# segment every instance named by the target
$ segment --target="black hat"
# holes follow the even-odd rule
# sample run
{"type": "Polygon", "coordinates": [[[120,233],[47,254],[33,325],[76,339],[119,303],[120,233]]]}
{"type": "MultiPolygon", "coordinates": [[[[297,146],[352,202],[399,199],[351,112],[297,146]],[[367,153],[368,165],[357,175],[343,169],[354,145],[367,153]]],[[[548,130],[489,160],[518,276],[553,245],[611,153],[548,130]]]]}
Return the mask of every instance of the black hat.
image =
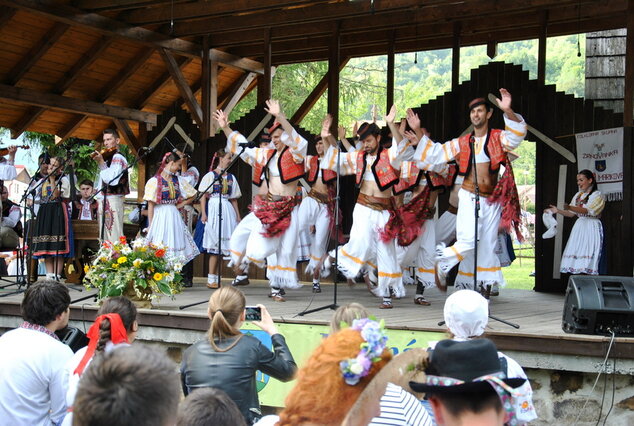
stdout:
{"type": "Polygon", "coordinates": [[[487,111],[490,109],[490,105],[485,98],[474,98],[468,105],[469,111],[470,111],[478,106],[483,105],[486,107],[487,111]]]}
{"type": "Polygon", "coordinates": [[[260,135],[258,140],[258,144],[266,143],[270,143],[271,141],[271,136],[269,132],[265,129],[260,135]]]}
{"type": "MultiPolygon", "coordinates": [[[[464,341],[444,340],[439,342],[431,354],[429,365],[425,372],[427,375],[425,383],[410,381],[410,387],[417,392],[452,393],[475,392],[491,389],[491,384],[482,377],[503,374],[496,347],[490,339],[474,339],[476,340],[464,341]]],[[[517,388],[524,383],[526,379],[516,378],[501,378],[501,381],[512,388],[517,388]]]]}
{"type": "Polygon", "coordinates": [[[357,134],[359,138],[359,140],[363,140],[369,136],[371,135],[378,136],[381,132],[379,127],[374,123],[369,123],[365,122],[360,125],[360,126],[357,131],[357,134]]]}

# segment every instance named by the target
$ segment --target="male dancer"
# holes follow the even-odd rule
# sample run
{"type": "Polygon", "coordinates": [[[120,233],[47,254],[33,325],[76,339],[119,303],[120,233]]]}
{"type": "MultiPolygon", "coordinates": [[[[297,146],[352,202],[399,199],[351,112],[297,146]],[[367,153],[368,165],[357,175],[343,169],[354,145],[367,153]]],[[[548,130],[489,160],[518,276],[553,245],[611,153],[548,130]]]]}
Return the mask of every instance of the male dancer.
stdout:
{"type": "MultiPolygon", "coordinates": [[[[451,268],[466,257],[474,255],[475,241],[475,171],[480,194],[479,231],[477,272],[479,285],[485,288],[496,284],[503,286],[505,282],[501,270],[499,260],[495,254],[496,241],[501,218],[504,229],[519,224],[519,205],[517,201],[517,193],[507,153],[518,147],[526,134],[526,124],[521,116],[511,109],[511,94],[504,88],[500,89],[501,99],[496,99],[499,108],[503,111],[506,130],[490,129],[489,124],[493,111],[484,98],[477,98],[469,103],[470,117],[474,129],[472,133],[442,144],[433,142],[426,135],[421,138],[414,155],[419,167],[428,170],[436,166],[456,159],[459,167],[458,173],[466,177],[459,192],[459,205],[456,232],[457,242],[448,248],[442,244],[437,247],[437,261],[435,267],[436,281],[439,288],[446,291],[446,276],[451,268]],[[505,168],[505,175],[498,182],[498,174],[502,164],[505,168]],[[472,166],[473,156],[475,156],[476,170],[472,166]]],[[[412,111],[408,109],[408,122],[413,129],[420,129],[420,120],[412,111]]],[[[407,132],[407,137],[418,141],[418,137],[411,132],[407,132]]]]}
{"type": "Polygon", "coordinates": [[[107,129],[103,131],[103,141],[106,150],[115,150],[115,153],[106,162],[100,153],[95,151],[92,156],[98,164],[100,170],[96,184],[96,188],[104,190],[96,197],[99,201],[99,206],[98,219],[101,239],[117,243],[123,234],[123,227],[124,201],[125,195],[129,194],[129,183],[127,170],[120,176],[121,172],[127,168],[128,164],[126,159],[118,150],[120,139],[117,131],[113,129],[107,129]],[[104,203],[105,205],[105,225],[103,228],[103,236],[101,232],[102,215],[104,214],[104,203]],[[105,204],[103,199],[105,196],[105,204]]]}
{"type": "MultiPolygon", "coordinates": [[[[402,297],[405,293],[402,282],[402,272],[397,260],[394,238],[384,242],[380,237],[379,230],[384,228],[394,208],[391,192],[393,186],[398,182],[400,165],[409,144],[406,139],[399,143],[395,140],[387,150],[380,145],[381,136],[379,127],[374,123],[363,123],[357,131],[363,150],[339,154],[339,166],[341,175],[355,174],[360,191],[353,213],[353,222],[348,243],[338,248],[338,267],[348,279],[354,279],[361,270],[378,269],[378,286],[373,292],[384,299],[379,309],[392,309],[392,294],[397,297],[402,297]],[[376,265],[371,265],[371,261],[376,261],[376,265]]],[[[338,149],[331,145],[322,161],[322,167],[331,170],[336,170],[337,166],[338,149]]],[[[393,128],[396,111],[394,106],[385,120],[393,128]]]]}
{"type": "MultiPolygon", "coordinates": [[[[323,158],[325,149],[322,137],[318,136],[315,141],[316,156],[308,156],[306,163],[306,181],[311,185],[311,189],[307,196],[302,201],[299,208],[300,232],[314,226],[314,235],[310,248],[310,260],[305,272],[313,275],[313,293],[321,293],[320,278],[322,274],[322,262],[326,253],[329,235],[335,228],[335,212],[336,204],[334,190],[332,183],[337,177],[334,171],[322,168],[320,163],[323,158]]],[[[327,133],[332,123],[332,117],[328,114],[322,124],[322,132],[325,128],[327,133]]]]}
{"type": "MultiPolygon", "coordinates": [[[[254,198],[253,211],[262,224],[252,232],[247,243],[245,255],[242,260],[243,270],[251,263],[264,268],[265,260],[274,253],[276,259],[268,258],[267,273],[271,287],[271,297],[276,301],[286,301],[280,291],[284,288],[299,288],[299,284],[296,271],[297,255],[297,238],[299,225],[298,214],[297,180],[304,176],[304,161],[308,142],[298,134],[286,118],[277,100],[268,100],[266,111],[275,117],[282,127],[274,129],[270,136],[276,149],[248,148],[243,152],[252,160],[248,162],[254,165],[254,176],[259,177],[264,169],[268,174],[268,192],[266,197],[254,198]]],[[[228,118],[221,109],[213,113],[215,118],[227,137],[227,151],[236,154],[240,143],[247,143],[246,138],[237,131],[232,131],[228,124],[228,118]]]]}

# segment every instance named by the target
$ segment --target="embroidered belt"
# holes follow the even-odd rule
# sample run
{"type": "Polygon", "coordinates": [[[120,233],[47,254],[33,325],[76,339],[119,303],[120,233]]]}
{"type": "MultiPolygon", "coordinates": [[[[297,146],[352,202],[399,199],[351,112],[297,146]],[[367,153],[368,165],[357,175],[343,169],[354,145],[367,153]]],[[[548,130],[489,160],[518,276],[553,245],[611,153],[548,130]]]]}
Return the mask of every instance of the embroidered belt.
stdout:
{"type": "Polygon", "coordinates": [[[456,215],[458,210],[458,208],[450,204],[446,210],[452,214],[456,215]]]}
{"type": "Polygon", "coordinates": [[[309,197],[314,199],[318,202],[324,204],[328,204],[331,200],[331,199],[328,194],[326,194],[319,192],[314,189],[311,188],[311,189],[307,195],[309,197]]]}
{"type": "Polygon", "coordinates": [[[360,193],[357,199],[357,203],[365,206],[371,209],[379,211],[388,210],[393,210],[394,206],[392,198],[375,197],[360,193]]]}
{"type": "MultiPolygon", "coordinates": [[[[480,196],[484,197],[488,197],[492,195],[496,185],[479,184],[479,192],[480,196]]],[[[475,194],[475,185],[473,181],[469,178],[465,178],[461,187],[467,191],[475,194]]]]}

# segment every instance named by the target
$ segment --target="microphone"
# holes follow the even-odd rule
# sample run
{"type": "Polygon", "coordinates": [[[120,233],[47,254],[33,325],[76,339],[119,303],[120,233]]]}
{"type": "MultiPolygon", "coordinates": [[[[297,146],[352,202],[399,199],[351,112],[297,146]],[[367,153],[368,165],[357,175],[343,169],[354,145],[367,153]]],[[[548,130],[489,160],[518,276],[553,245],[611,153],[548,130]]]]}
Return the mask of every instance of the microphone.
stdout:
{"type": "Polygon", "coordinates": [[[257,148],[258,146],[258,144],[256,142],[252,141],[248,141],[246,142],[240,142],[239,141],[238,146],[242,147],[251,148],[257,148]]]}

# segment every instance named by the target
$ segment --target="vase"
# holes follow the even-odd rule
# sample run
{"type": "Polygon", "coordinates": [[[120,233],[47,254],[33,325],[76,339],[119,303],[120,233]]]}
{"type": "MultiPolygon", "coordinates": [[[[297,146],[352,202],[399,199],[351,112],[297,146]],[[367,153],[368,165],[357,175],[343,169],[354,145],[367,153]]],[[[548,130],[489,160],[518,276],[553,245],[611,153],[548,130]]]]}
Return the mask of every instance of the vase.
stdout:
{"type": "Polygon", "coordinates": [[[148,309],[152,308],[152,304],[151,300],[152,292],[151,288],[149,286],[144,289],[140,289],[140,295],[135,291],[134,286],[134,282],[130,281],[126,287],[122,295],[130,299],[134,304],[138,308],[143,308],[148,309]]]}

